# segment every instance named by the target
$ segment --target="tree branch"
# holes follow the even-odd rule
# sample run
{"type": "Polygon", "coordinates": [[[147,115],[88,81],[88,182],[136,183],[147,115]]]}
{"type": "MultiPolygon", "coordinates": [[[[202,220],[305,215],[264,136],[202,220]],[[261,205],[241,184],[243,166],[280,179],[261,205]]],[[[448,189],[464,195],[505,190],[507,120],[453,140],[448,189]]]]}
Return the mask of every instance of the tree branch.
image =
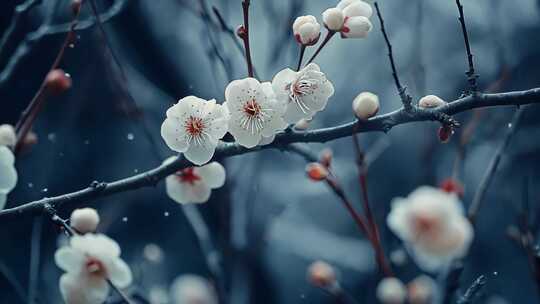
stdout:
{"type": "MultiPolygon", "coordinates": [[[[540,103],[540,87],[528,90],[493,94],[477,94],[464,97],[437,108],[428,110],[415,108],[411,111],[406,111],[402,108],[383,115],[376,116],[365,122],[356,121],[333,127],[301,132],[292,130],[285,132],[277,133],[274,143],[264,146],[260,146],[250,149],[241,146],[235,143],[221,143],[217,149],[213,159],[219,159],[259,151],[265,149],[279,149],[286,150],[289,144],[301,142],[316,142],[320,143],[351,136],[355,128],[357,133],[378,131],[387,132],[395,126],[414,122],[427,121],[437,121],[441,114],[452,115],[476,108],[499,106],[513,106],[536,103],[540,103]]],[[[168,165],[163,165],[134,176],[108,183],[93,182],[88,188],[54,197],[45,198],[0,211],[0,219],[18,216],[22,214],[39,215],[43,212],[45,205],[49,204],[56,208],[66,204],[85,201],[118,193],[150,186],[155,186],[159,181],[181,169],[193,165],[184,159],[179,158],[168,165]]]]}
{"type": "Polygon", "coordinates": [[[478,89],[476,81],[478,76],[475,72],[474,66],[473,57],[471,50],[468,34],[464,17],[464,13],[462,3],[461,5],[460,0],[456,0],[456,4],[460,15],[459,19],[462,29],[468,59],[469,69],[466,73],[469,82],[470,90],[472,94],[477,93],[478,89]]]}

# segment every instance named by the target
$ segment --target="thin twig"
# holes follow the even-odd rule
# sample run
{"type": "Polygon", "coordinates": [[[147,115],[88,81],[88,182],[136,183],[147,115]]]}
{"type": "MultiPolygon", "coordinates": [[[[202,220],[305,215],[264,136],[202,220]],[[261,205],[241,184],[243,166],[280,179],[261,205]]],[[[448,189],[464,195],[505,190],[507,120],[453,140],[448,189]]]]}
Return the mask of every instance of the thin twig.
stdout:
{"type": "Polygon", "coordinates": [[[462,297],[457,301],[457,304],[471,304],[480,291],[484,288],[487,283],[487,278],[483,275],[482,275],[476,279],[466,291],[462,297]]]}
{"type": "Polygon", "coordinates": [[[246,62],[248,70],[248,77],[254,77],[253,66],[251,55],[250,45],[249,22],[249,12],[250,0],[242,0],[242,4],[244,23],[242,27],[239,30],[238,34],[242,39],[244,43],[246,62]]]}
{"type": "Polygon", "coordinates": [[[478,91],[477,82],[478,75],[475,72],[473,58],[473,53],[472,55],[469,39],[465,21],[463,7],[459,0],[456,0],[456,4],[458,8],[459,14],[460,15],[459,20],[460,21],[463,34],[468,59],[469,69],[466,73],[468,80],[470,88],[472,95],[478,91]]]}
{"type": "Polygon", "coordinates": [[[377,15],[380,22],[381,30],[385,40],[388,50],[388,56],[390,61],[392,72],[393,78],[400,97],[404,106],[405,110],[412,110],[412,97],[406,93],[406,87],[402,86],[400,81],[398,75],[394,59],[392,46],[388,37],[384,24],[384,20],[380,11],[380,9],[377,1],[375,1],[374,5],[376,9],[377,15]]]}
{"type": "Polygon", "coordinates": [[[9,26],[4,32],[0,40],[0,61],[4,56],[5,51],[6,53],[7,44],[11,39],[13,35],[17,30],[21,23],[22,18],[25,18],[32,8],[42,3],[42,0],[26,0],[24,3],[20,4],[15,7],[14,14],[11,21],[9,26]]]}
{"type": "MultiPolygon", "coordinates": [[[[259,146],[249,149],[234,143],[221,143],[217,148],[213,159],[218,159],[255,152],[266,149],[282,149],[293,143],[308,142],[316,142],[321,143],[350,136],[355,128],[357,133],[378,131],[387,132],[396,126],[413,122],[437,120],[438,114],[452,115],[469,110],[482,107],[521,105],[536,103],[540,103],[540,88],[536,88],[525,91],[510,92],[494,94],[479,94],[464,97],[432,110],[417,110],[411,113],[401,109],[385,114],[376,116],[361,124],[356,121],[332,127],[307,131],[299,131],[293,130],[278,133],[273,143],[265,146],[259,146]]],[[[18,206],[0,211],[0,218],[10,217],[15,218],[22,214],[34,215],[34,216],[42,214],[45,205],[50,204],[57,208],[63,205],[86,201],[100,197],[108,196],[112,194],[156,185],[159,181],[183,168],[194,165],[183,159],[179,159],[167,165],[161,165],[145,172],[109,183],[99,183],[100,187],[90,187],[74,192],[17,205],[18,206]]]]}
{"type": "Polygon", "coordinates": [[[468,218],[474,226],[480,208],[489,186],[494,177],[501,159],[505,152],[511,140],[518,129],[520,121],[524,111],[523,108],[519,108],[515,113],[510,124],[508,126],[506,135],[498,148],[485,173],[475,194],[472,202],[468,210],[468,218]]]}
{"type": "Polygon", "coordinates": [[[298,62],[297,66],[296,71],[299,71],[301,67],[304,55],[306,49],[306,45],[302,44],[300,47],[299,59],[298,62]]]}
{"type": "Polygon", "coordinates": [[[317,56],[318,56],[321,51],[326,45],[330,40],[336,33],[335,31],[328,30],[327,34],[324,39],[315,52],[309,60],[307,64],[308,64],[312,63],[317,56]]]}

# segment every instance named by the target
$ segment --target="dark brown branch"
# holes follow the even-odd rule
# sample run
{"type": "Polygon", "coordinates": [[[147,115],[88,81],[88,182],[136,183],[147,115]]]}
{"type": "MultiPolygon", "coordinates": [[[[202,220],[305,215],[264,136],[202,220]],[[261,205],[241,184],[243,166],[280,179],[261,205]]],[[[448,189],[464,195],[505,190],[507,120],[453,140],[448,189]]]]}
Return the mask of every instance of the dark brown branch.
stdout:
{"type": "MultiPolygon", "coordinates": [[[[286,149],[288,144],[300,142],[316,142],[320,143],[351,136],[355,127],[357,133],[378,131],[387,132],[392,128],[399,125],[415,122],[437,120],[438,115],[443,114],[452,115],[477,108],[499,106],[511,106],[540,103],[540,88],[530,89],[531,90],[492,94],[477,94],[464,97],[437,108],[430,110],[415,109],[411,112],[407,112],[403,108],[386,114],[376,116],[365,122],[356,121],[333,127],[301,132],[292,130],[287,132],[277,133],[274,143],[264,146],[260,146],[250,149],[246,148],[234,143],[221,143],[217,149],[213,159],[219,159],[259,151],[265,149],[286,149]]],[[[160,166],[137,175],[122,179],[109,183],[94,183],[88,188],[54,197],[45,198],[0,211],[0,218],[17,217],[22,214],[35,215],[41,215],[45,205],[49,204],[57,208],[67,204],[86,201],[118,193],[156,185],[161,180],[179,170],[191,165],[187,160],[179,159],[169,164],[160,166]]]]}
{"type": "Polygon", "coordinates": [[[392,74],[395,82],[396,87],[405,109],[410,111],[412,108],[412,97],[406,93],[406,87],[403,87],[400,82],[397,71],[394,59],[392,46],[389,40],[385,27],[383,18],[377,1],[374,4],[377,14],[379,21],[380,21],[381,31],[384,37],[388,50],[388,55],[390,62],[392,70],[392,74]]]}
{"type": "Polygon", "coordinates": [[[308,64],[312,63],[317,56],[318,56],[321,51],[326,45],[330,40],[336,33],[335,31],[328,30],[327,34],[324,39],[315,52],[309,60],[307,64],[308,64]]]}
{"type": "Polygon", "coordinates": [[[248,77],[254,77],[253,65],[251,56],[249,28],[249,12],[250,0],[243,0],[242,3],[243,15],[244,25],[239,28],[237,32],[238,36],[242,39],[244,43],[245,53],[246,62],[248,70],[248,77]]]}
{"type": "Polygon", "coordinates": [[[465,45],[467,54],[469,69],[466,73],[468,80],[470,88],[471,93],[475,93],[478,91],[477,82],[478,75],[475,72],[473,58],[473,53],[472,55],[469,39],[465,21],[463,7],[459,0],[456,0],[456,5],[457,5],[460,17],[459,18],[464,38],[465,45]]]}

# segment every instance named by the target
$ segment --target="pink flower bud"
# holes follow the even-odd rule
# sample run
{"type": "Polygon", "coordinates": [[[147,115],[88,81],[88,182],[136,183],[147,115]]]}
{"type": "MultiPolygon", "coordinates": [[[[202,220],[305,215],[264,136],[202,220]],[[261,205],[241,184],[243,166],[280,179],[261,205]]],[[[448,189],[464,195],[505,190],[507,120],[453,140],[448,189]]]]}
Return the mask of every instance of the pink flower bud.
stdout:
{"type": "Polygon", "coordinates": [[[378,285],[376,291],[377,297],[380,302],[384,304],[399,304],[404,303],[407,295],[407,291],[405,286],[399,279],[392,277],[388,277],[381,280],[378,285]]]}
{"type": "Polygon", "coordinates": [[[307,273],[308,281],[313,285],[317,287],[325,289],[334,287],[333,286],[337,283],[335,270],[332,266],[325,262],[321,261],[316,261],[309,266],[307,273]]]}
{"type": "Polygon", "coordinates": [[[448,193],[454,193],[458,195],[459,197],[463,197],[464,193],[464,188],[462,184],[457,180],[452,178],[448,178],[444,180],[443,181],[439,187],[444,191],[448,193]]]}
{"type": "Polygon", "coordinates": [[[241,39],[245,39],[247,36],[247,32],[246,28],[242,25],[241,25],[237,28],[236,32],[237,36],[241,38],[241,39]]]}
{"type": "Polygon", "coordinates": [[[299,44],[310,46],[316,44],[319,39],[320,35],[320,25],[317,21],[315,17],[311,15],[306,16],[301,16],[297,18],[294,22],[293,27],[293,32],[296,39],[299,44]]]}
{"type": "Polygon", "coordinates": [[[321,181],[326,179],[329,174],[329,173],[326,167],[325,167],[319,163],[309,163],[306,167],[306,172],[309,178],[313,181],[321,181]]]}
{"type": "Polygon", "coordinates": [[[70,76],[60,69],[54,69],[47,74],[45,81],[45,85],[48,91],[54,95],[59,95],[64,92],[71,88],[72,82],[70,76]]]}
{"type": "Polygon", "coordinates": [[[342,10],[341,10],[337,8],[330,8],[326,10],[325,10],[322,15],[324,25],[328,29],[332,31],[339,31],[342,29],[344,22],[344,16],[342,10]]]}
{"type": "Polygon", "coordinates": [[[96,210],[92,208],[83,208],[81,209],[75,209],[72,213],[70,219],[70,225],[77,231],[83,234],[91,232],[95,232],[100,220],[99,216],[96,210]]]}

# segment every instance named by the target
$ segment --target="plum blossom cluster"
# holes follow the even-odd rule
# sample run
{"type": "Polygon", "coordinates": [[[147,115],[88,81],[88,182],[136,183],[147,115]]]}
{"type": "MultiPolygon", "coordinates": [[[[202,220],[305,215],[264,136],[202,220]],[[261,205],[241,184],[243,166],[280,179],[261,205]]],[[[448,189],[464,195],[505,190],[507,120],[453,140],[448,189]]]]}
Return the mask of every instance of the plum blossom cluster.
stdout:
{"type": "Polygon", "coordinates": [[[455,193],[448,193],[440,189],[424,186],[417,189],[406,198],[396,198],[392,203],[392,208],[387,218],[387,223],[389,227],[404,243],[419,267],[427,271],[437,271],[447,266],[454,259],[463,257],[467,252],[473,237],[472,225],[464,215],[462,204],[455,193]]]}
{"type": "Polygon", "coordinates": [[[16,140],[16,136],[14,128],[10,125],[0,125],[0,211],[4,208],[7,199],[7,195],[16,187],[18,176],[15,166],[15,157],[11,149],[15,146],[16,140]]]}
{"type": "Polygon", "coordinates": [[[325,26],[329,31],[341,33],[342,38],[365,38],[372,29],[372,25],[369,19],[373,13],[371,6],[367,2],[360,0],[341,0],[336,7],[325,10],[322,15],[323,21],[325,26]]]}

